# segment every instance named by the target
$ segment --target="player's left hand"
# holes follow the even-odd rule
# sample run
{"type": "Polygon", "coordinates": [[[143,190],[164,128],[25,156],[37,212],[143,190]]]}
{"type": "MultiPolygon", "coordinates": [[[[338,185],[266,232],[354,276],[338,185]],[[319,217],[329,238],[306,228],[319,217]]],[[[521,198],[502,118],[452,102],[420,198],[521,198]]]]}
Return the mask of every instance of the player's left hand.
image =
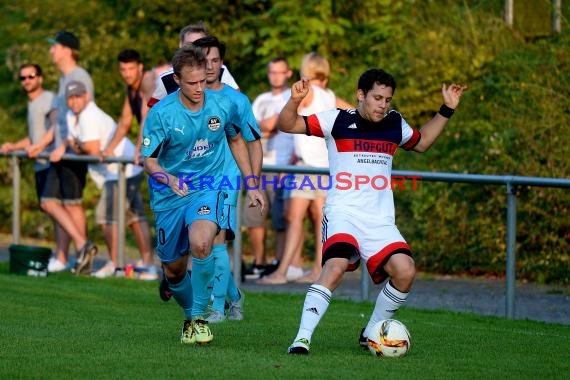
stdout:
{"type": "Polygon", "coordinates": [[[467,88],[467,86],[452,83],[448,86],[444,83],[442,86],[442,93],[444,104],[450,108],[455,109],[459,103],[461,97],[463,93],[467,88]]]}
{"type": "Polygon", "coordinates": [[[263,212],[265,207],[265,203],[264,198],[260,191],[256,189],[251,189],[247,191],[247,197],[249,201],[249,206],[247,206],[251,208],[254,207],[258,207],[260,211],[260,214],[263,215],[263,212]]]}

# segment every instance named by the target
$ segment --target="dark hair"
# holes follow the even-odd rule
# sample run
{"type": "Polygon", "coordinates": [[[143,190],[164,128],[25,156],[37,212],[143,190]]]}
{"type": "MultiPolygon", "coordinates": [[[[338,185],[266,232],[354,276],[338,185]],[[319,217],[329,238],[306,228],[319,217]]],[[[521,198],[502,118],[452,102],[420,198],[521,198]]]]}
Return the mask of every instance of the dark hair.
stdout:
{"type": "Polygon", "coordinates": [[[201,48],[194,45],[187,45],[177,50],[172,60],[172,65],[174,73],[179,79],[182,68],[186,66],[200,68],[206,68],[206,57],[201,48]]]}
{"type": "Polygon", "coordinates": [[[24,63],[19,66],[18,72],[19,74],[21,70],[25,68],[33,67],[36,71],[36,73],[38,76],[42,76],[42,70],[40,65],[35,63],[24,63]]]}
{"type": "Polygon", "coordinates": [[[374,68],[366,71],[361,75],[358,81],[358,89],[363,91],[365,96],[373,87],[375,83],[389,87],[391,87],[394,94],[396,89],[396,83],[394,77],[381,69],[374,68]]]}
{"type": "Polygon", "coordinates": [[[281,56],[274,58],[269,61],[268,65],[269,67],[269,64],[272,64],[280,62],[284,62],[287,66],[289,69],[289,64],[287,59],[284,57],[281,56]]]}
{"type": "Polygon", "coordinates": [[[125,49],[118,54],[117,59],[119,62],[124,63],[134,62],[137,63],[142,63],[141,56],[139,52],[133,49],[125,49]]]}
{"type": "Polygon", "coordinates": [[[184,42],[184,41],[186,34],[191,33],[203,33],[204,35],[208,35],[207,27],[205,25],[202,21],[199,22],[194,24],[190,24],[182,28],[179,35],[179,39],[181,43],[184,42]]]}
{"type": "Polygon", "coordinates": [[[207,48],[206,55],[209,53],[209,49],[213,47],[218,48],[220,54],[220,58],[223,60],[225,56],[226,48],[225,44],[221,42],[214,36],[207,36],[199,39],[193,42],[192,44],[201,48],[207,48]]]}

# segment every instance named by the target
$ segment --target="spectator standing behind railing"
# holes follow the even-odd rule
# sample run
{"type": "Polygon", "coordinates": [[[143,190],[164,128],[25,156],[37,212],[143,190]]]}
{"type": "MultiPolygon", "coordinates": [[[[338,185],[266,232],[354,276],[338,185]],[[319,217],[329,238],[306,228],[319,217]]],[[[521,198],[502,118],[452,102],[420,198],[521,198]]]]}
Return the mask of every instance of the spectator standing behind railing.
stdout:
{"type": "Polygon", "coordinates": [[[52,44],[49,51],[53,61],[61,72],[58,92],[54,100],[50,114],[50,127],[48,131],[40,141],[29,148],[29,155],[33,157],[45,150],[47,146],[55,140],[55,149],[50,155],[51,162],[41,200],[41,208],[55,220],[61,228],[56,229],[56,258],[48,267],[48,271],[55,272],[65,270],[68,265],[68,251],[70,239],[74,242],[77,261],[74,267],[76,274],[86,274],[91,273],[93,258],[97,252],[97,246],[87,238],[87,226],[85,214],[83,207],[83,190],[86,180],[87,164],[84,162],[61,160],[66,147],[64,143],[68,129],[66,115],[68,109],[65,97],[65,88],[68,83],[75,80],[82,82],[93,98],[93,83],[89,73],[78,65],[80,42],[78,37],[69,31],[59,31],[55,37],[47,40],[52,44]],[[59,157],[54,160],[54,153],[59,157]]]}
{"type": "MultiPolygon", "coordinates": [[[[22,88],[26,93],[28,99],[27,110],[27,119],[28,135],[24,138],[16,142],[6,142],[2,144],[1,149],[4,154],[18,150],[28,150],[33,144],[37,144],[44,136],[47,132],[49,128],[49,114],[55,94],[43,88],[43,82],[42,69],[38,64],[32,63],[25,63],[20,66],[19,71],[19,78],[22,88]]],[[[36,159],[34,164],[36,192],[39,203],[47,176],[50,162],[46,159],[36,159]]],[[[53,143],[46,147],[45,152],[50,153],[53,148],[53,143]]],[[[59,228],[56,221],[52,217],[55,232],[59,228]]],[[[52,257],[49,262],[51,263],[56,259],[52,257]]]]}
{"type": "MultiPolygon", "coordinates": [[[[113,152],[115,148],[130,131],[133,126],[133,121],[136,120],[138,125],[139,130],[138,137],[143,128],[145,119],[149,109],[147,103],[151,96],[154,89],[154,72],[151,70],[145,71],[141,56],[139,52],[133,49],[125,49],[120,52],[117,57],[119,72],[123,81],[127,86],[120,118],[117,124],[117,128],[111,140],[103,152],[103,156],[113,156],[113,152]]],[[[135,164],[140,164],[140,158],[137,154],[135,157],[135,164]]]]}
{"type": "MultiPolygon", "coordinates": [[[[288,224],[286,241],[283,256],[277,269],[271,274],[260,279],[259,284],[274,285],[283,284],[292,279],[298,282],[311,283],[317,279],[321,269],[322,244],[321,239],[322,209],[326,198],[329,181],[328,176],[296,174],[295,178],[296,188],[291,191],[286,214],[288,224]],[[304,238],[304,218],[308,211],[312,223],[314,235],[314,262],[313,269],[304,276],[288,277],[289,267],[293,262],[301,260],[304,238]],[[303,180],[308,179],[310,184],[303,180]]],[[[301,65],[301,77],[309,81],[309,93],[299,105],[298,113],[305,116],[326,110],[336,108],[336,97],[333,91],[327,88],[328,80],[330,73],[330,65],[327,59],[319,54],[313,52],[304,56],[301,65]]],[[[295,154],[298,158],[297,165],[324,168],[328,168],[327,148],[324,140],[317,137],[304,135],[294,135],[295,154]]]]}
{"type": "MultiPolygon", "coordinates": [[[[263,148],[263,165],[288,165],[292,163],[294,147],[294,136],[279,131],[276,125],[277,117],[289,98],[290,92],[288,81],[292,76],[292,71],[285,57],[276,57],[269,62],[267,68],[267,77],[272,91],[265,92],[257,96],[252,105],[254,114],[263,134],[262,140],[263,148]]],[[[267,265],[266,250],[266,218],[253,209],[245,208],[243,214],[243,223],[248,229],[251,252],[255,260],[247,270],[245,275],[246,279],[258,279],[263,275],[268,274],[277,268],[277,264],[267,265]]],[[[273,227],[275,231],[275,255],[277,260],[281,259],[284,250],[287,224],[284,215],[285,201],[284,188],[274,185],[273,181],[267,181],[267,185],[260,188],[271,209],[271,218],[273,227]]],[[[278,173],[264,173],[269,178],[280,175],[278,173]]],[[[298,265],[297,270],[298,274],[302,275],[302,269],[299,263],[292,263],[298,265]]],[[[290,275],[294,275],[293,265],[289,266],[290,275]]]]}
{"type": "MultiPolygon", "coordinates": [[[[127,179],[126,188],[126,210],[118,210],[118,163],[100,163],[98,164],[89,164],[89,172],[94,182],[102,191],[96,210],[97,223],[103,226],[104,237],[112,260],[92,275],[101,278],[113,276],[118,265],[118,212],[126,211],[126,223],[135,231],[149,231],[143,236],[136,236],[136,240],[141,256],[151,253],[142,250],[150,250],[151,240],[150,230],[144,210],[144,205],[140,191],[141,182],[144,178],[142,167],[130,164],[126,165],[125,174],[127,179]]],[[[66,87],[66,96],[69,109],[67,116],[69,126],[67,142],[76,154],[97,155],[107,146],[115,131],[116,125],[112,118],[103,111],[91,100],[90,96],[82,82],[72,81],[66,87]]],[[[124,137],[113,151],[115,157],[134,158],[135,150],[134,144],[124,137]]],[[[140,278],[147,279],[158,279],[155,266],[149,266],[143,273],[140,278]]]]}
{"type": "MultiPolygon", "coordinates": [[[[117,127],[109,140],[108,144],[104,145],[101,154],[105,157],[112,157],[116,156],[115,152],[120,145],[125,143],[123,139],[128,138],[128,134],[136,119],[140,131],[143,127],[145,119],[149,109],[147,103],[153,89],[148,87],[153,84],[151,80],[154,76],[151,71],[144,71],[144,66],[139,52],[132,49],[125,49],[118,54],[117,58],[120,75],[127,86],[121,114],[117,127]]],[[[139,278],[152,280],[158,277],[153,259],[152,240],[151,230],[148,221],[144,220],[140,222],[134,222],[130,224],[141,256],[141,262],[139,278]]],[[[113,249],[113,260],[94,275],[99,276],[112,275],[118,263],[115,256],[117,250],[113,249]]],[[[139,164],[139,158],[135,154],[135,164],[139,164]]],[[[119,152],[124,151],[119,148],[119,152]]]]}

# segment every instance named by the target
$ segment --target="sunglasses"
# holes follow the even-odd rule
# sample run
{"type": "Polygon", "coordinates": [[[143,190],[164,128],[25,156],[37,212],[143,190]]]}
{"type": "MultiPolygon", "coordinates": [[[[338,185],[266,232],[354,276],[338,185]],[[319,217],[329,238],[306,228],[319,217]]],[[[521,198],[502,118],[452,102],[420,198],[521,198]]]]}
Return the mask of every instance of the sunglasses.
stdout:
{"type": "Polygon", "coordinates": [[[40,74],[34,73],[36,74],[31,74],[27,76],[19,76],[20,81],[23,81],[27,79],[33,79],[40,76],[38,75],[40,74]]]}

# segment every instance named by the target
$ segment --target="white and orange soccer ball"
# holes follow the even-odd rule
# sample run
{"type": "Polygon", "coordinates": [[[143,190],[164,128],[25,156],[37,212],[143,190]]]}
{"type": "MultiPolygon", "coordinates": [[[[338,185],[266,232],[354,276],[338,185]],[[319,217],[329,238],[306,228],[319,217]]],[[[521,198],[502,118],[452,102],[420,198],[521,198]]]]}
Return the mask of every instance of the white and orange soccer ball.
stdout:
{"type": "Polygon", "coordinates": [[[368,337],[368,347],[373,356],[392,357],[401,357],[407,354],[411,346],[411,337],[409,331],[403,323],[397,320],[390,319],[380,321],[373,326],[368,337]]]}

